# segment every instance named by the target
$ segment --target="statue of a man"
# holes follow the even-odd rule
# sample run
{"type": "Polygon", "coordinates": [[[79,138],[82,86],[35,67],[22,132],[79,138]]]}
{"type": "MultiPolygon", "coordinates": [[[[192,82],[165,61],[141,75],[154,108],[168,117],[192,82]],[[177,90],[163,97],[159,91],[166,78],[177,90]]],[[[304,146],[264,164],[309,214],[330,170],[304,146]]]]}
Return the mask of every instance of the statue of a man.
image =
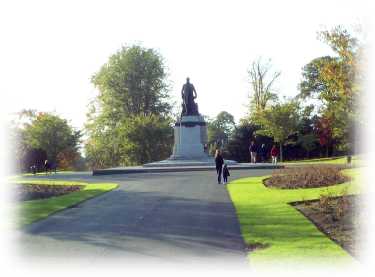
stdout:
{"type": "Polygon", "coordinates": [[[183,101],[183,108],[182,115],[199,115],[197,105],[194,101],[195,98],[197,98],[197,94],[193,84],[190,83],[190,79],[187,76],[186,83],[183,85],[181,93],[183,101]]]}

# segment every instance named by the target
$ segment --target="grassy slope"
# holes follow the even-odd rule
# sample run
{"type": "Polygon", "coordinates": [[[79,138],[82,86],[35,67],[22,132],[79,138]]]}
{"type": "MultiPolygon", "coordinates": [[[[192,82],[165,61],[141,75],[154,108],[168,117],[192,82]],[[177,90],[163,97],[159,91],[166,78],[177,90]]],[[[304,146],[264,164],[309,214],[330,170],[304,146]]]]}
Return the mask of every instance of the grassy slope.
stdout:
{"type": "Polygon", "coordinates": [[[272,189],[264,187],[262,180],[266,177],[254,177],[235,180],[228,185],[228,189],[232,200],[236,209],[241,227],[242,234],[246,243],[256,243],[269,244],[269,248],[259,249],[249,254],[252,264],[267,262],[272,262],[297,261],[301,260],[308,261],[325,261],[342,257],[351,258],[342,248],[332,241],[322,233],[307,219],[288,203],[298,201],[319,198],[320,195],[329,193],[335,195],[340,195],[346,188],[350,194],[359,192],[358,178],[359,170],[351,169],[344,172],[354,177],[354,181],[334,186],[323,188],[288,190],[272,189]]]}
{"type": "Polygon", "coordinates": [[[86,185],[83,190],[56,197],[38,200],[24,201],[17,205],[18,218],[16,224],[20,227],[45,218],[54,213],[101,194],[117,188],[118,184],[106,183],[100,183],[90,184],[81,182],[77,182],[42,180],[14,180],[13,182],[18,184],[63,185],[86,185]]]}

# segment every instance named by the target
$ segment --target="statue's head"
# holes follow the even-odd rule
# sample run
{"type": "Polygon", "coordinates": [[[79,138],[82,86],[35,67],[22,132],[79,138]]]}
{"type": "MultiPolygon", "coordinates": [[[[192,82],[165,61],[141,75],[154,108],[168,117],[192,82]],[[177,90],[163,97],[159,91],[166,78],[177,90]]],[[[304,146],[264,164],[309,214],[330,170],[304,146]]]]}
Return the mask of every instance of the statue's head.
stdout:
{"type": "Polygon", "coordinates": [[[189,83],[190,79],[188,76],[186,79],[187,83],[189,83]]]}

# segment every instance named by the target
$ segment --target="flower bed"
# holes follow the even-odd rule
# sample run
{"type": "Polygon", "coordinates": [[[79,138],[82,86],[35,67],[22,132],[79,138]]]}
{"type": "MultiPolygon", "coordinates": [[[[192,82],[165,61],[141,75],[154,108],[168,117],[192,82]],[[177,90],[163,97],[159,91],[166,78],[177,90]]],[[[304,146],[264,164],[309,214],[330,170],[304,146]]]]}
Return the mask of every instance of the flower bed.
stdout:
{"type": "Polygon", "coordinates": [[[65,194],[82,190],[85,187],[82,185],[49,185],[27,184],[19,184],[15,186],[15,196],[16,200],[23,201],[42,199],[63,195],[65,194]]]}
{"type": "Polygon", "coordinates": [[[268,187],[273,187],[283,189],[313,188],[323,187],[330,186],[343,183],[349,181],[351,178],[341,173],[342,167],[338,166],[328,165],[320,165],[318,166],[308,166],[288,168],[277,170],[273,172],[271,177],[264,180],[264,185],[268,187]]]}

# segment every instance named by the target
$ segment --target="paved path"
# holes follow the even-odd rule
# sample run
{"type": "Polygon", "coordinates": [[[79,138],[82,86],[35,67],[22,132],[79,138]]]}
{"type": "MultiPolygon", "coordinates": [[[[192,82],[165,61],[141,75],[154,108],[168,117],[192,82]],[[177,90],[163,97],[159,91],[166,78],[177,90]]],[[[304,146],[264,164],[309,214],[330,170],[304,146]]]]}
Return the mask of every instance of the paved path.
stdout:
{"type": "MultiPolygon", "coordinates": [[[[19,235],[20,247],[25,257],[47,257],[82,258],[91,262],[104,258],[122,258],[149,259],[155,261],[187,261],[223,258],[246,263],[246,255],[238,221],[234,209],[224,185],[218,185],[215,181],[215,172],[180,172],[176,173],[159,173],[104,176],[92,176],[88,173],[58,174],[50,178],[87,181],[92,182],[111,182],[118,183],[120,188],[53,215],[46,219],[27,226],[19,235]]],[[[269,174],[270,170],[233,171],[234,178],[269,174]]]]}

